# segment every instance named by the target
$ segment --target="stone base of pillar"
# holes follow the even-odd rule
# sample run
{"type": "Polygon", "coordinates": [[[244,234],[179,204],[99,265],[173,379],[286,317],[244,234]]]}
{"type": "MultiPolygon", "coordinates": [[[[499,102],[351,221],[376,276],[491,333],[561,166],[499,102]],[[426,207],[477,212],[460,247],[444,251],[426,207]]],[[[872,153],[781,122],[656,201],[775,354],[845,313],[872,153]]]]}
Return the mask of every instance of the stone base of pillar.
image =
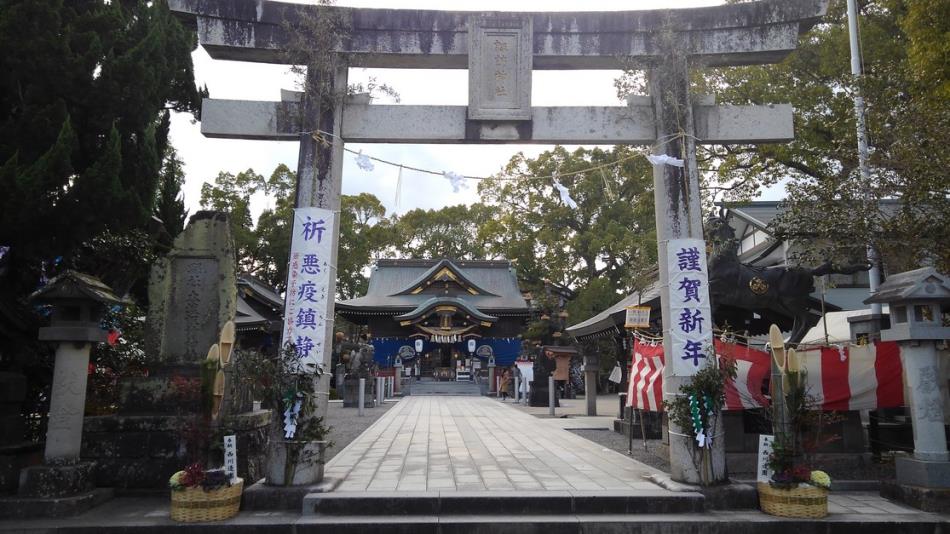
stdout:
{"type": "Polygon", "coordinates": [[[298,513],[302,510],[305,497],[311,494],[320,494],[334,491],[343,480],[338,478],[324,478],[319,484],[300,486],[269,486],[262,480],[243,490],[241,511],[290,511],[298,513]]]}
{"type": "Polygon", "coordinates": [[[880,495],[885,498],[902,503],[926,512],[937,513],[950,513],[950,489],[929,488],[904,484],[891,480],[881,482],[880,495]]]}
{"type": "Polygon", "coordinates": [[[23,519],[72,517],[83,513],[112,499],[115,491],[111,488],[97,488],[90,491],[64,497],[0,497],[0,519],[23,519]]]}
{"type": "Polygon", "coordinates": [[[57,498],[71,496],[91,492],[95,487],[95,462],[78,462],[73,464],[61,465],[39,465],[27,467],[21,470],[17,496],[29,498],[57,498]]]}
{"type": "Polygon", "coordinates": [[[933,461],[923,460],[912,457],[898,457],[895,461],[897,484],[937,489],[950,489],[950,461],[933,461]]]}

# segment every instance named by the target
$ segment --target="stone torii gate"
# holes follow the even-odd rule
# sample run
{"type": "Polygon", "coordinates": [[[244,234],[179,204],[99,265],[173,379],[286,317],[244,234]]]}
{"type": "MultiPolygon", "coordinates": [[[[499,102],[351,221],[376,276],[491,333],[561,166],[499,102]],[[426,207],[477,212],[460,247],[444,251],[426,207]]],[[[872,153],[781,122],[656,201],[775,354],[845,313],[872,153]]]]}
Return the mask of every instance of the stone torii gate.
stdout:
{"type": "MultiPolygon", "coordinates": [[[[440,69],[469,69],[469,106],[374,105],[352,99],[322,99],[333,103],[318,110],[319,95],[287,93],[277,102],[205,99],[202,109],[202,133],[208,137],[267,140],[300,140],[296,206],[339,210],[344,141],[371,143],[461,143],[628,144],[653,145],[653,152],[684,160],[685,166],[654,165],[665,352],[672,355],[668,246],[669,239],[702,238],[699,184],[695,155],[696,143],[717,144],[785,142],[793,138],[792,110],[789,105],[721,106],[689,94],[689,69],[695,67],[777,63],[796,48],[799,37],[825,14],[828,0],[778,0],[694,9],[612,12],[535,13],[465,12],[315,7],[264,0],[169,0],[169,6],[197,29],[200,43],[214,59],[286,64],[291,37],[286,30],[308,9],[337,9],[349,28],[338,48],[338,63],[334,69],[309,69],[308,77],[328,81],[338,96],[346,92],[348,67],[440,69]],[[622,69],[626,58],[646,67],[650,96],[632,97],[624,107],[531,107],[532,70],[622,69]],[[323,144],[308,132],[325,132],[323,144]]],[[[690,457],[682,429],[671,427],[670,448],[673,479],[694,483],[703,479],[690,457]]],[[[726,478],[723,439],[713,440],[712,471],[714,481],[726,478]]],[[[664,373],[665,397],[673,397],[688,376],[675,376],[669,363],[664,373]]],[[[332,317],[335,280],[332,276],[326,317],[332,317]]],[[[331,264],[335,265],[339,227],[334,224],[331,264]]],[[[324,346],[323,363],[329,362],[329,347],[324,346]]],[[[328,322],[326,339],[331,339],[332,323],[328,322]]],[[[326,393],[328,378],[319,387],[326,393]]]]}

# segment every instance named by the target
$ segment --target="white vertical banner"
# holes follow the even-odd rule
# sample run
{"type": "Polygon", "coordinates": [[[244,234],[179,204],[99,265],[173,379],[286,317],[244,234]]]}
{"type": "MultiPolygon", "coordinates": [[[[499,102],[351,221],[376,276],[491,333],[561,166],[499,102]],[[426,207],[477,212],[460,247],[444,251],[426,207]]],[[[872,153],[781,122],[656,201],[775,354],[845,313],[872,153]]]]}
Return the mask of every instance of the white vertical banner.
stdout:
{"type": "Polygon", "coordinates": [[[673,376],[691,376],[707,364],[713,341],[713,327],[708,287],[708,272],[704,241],[700,239],[670,239],[668,246],[669,285],[667,289],[669,297],[671,325],[665,325],[671,335],[672,345],[671,353],[667,357],[667,365],[671,367],[673,376]]]}
{"type": "Polygon", "coordinates": [[[230,480],[237,478],[237,464],[236,441],[236,435],[228,435],[224,437],[224,469],[230,480]]]}
{"type": "Polygon", "coordinates": [[[331,234],[334,226],[334,212],[322,208],[309,207],[295,209],[287,289],[285,301],[284,325],[282,339],[283,344],[294,344],[301,358],[301,363],[323,364],[319,359],[325,342],[327,323],[333,319],[326,316],[332,267],[330,263],[332,242],[331,234]]]}
{"type": "Polygon", "coordinates": [[[774,473],[769,466],[769,461],[773,448],[774,437],[771,435],[759,435],[759,441],[757,467],[756,478],[757,476],[757,482],[768,483],[774,473]]]}

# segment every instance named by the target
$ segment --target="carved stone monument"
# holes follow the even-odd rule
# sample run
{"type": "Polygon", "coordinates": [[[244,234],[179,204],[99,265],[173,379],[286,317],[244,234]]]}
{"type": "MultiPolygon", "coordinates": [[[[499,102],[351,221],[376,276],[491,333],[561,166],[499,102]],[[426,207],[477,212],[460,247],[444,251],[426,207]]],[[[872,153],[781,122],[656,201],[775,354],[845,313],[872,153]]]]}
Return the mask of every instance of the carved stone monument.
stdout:
{"type": "MultiPolygon", "coordinates": [[[[234,318],[237,296],[234,247],[226,213],[200,211],[192,216],[185,231],[176,238],[173,249],[152,267],[149,286],[149,310],[146,326],[146,353],[149,376],[128,378],[121,381],[118,415],[86,417],[82,457],[96,460],[98,485],[122,488],[157,488],[165,486],[170,475],[185,466],[191,453],[183,446],[186,421],[203,413],[200,394],[184,395],[182,384],[200,385],[201,366],[225,325],[234,318]]],[[[223,432],[237,435],[239,454],[238,475],[253,482],[260,473],[269,411],[237,413],[228,407],[245,408],[228,400],[226,414],[214,421],[223,432]]]]}

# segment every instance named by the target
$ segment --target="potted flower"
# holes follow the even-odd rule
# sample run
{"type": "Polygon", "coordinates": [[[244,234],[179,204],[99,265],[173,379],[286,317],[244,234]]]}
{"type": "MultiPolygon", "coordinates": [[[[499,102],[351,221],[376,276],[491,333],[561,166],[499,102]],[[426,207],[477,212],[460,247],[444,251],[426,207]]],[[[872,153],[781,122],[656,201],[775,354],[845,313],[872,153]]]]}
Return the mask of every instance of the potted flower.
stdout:
{"type": "Polygon", "coordinates": [[[784,517],[801,518],[819,518],[827,516],[827,496],[832,481],[826,472],[812,469],[808,452],[818,444],[817,439],[810,443],[806,438],[807,433],[819,430],[822,425],[822,415],[815,402],[807,393],[807,373],[801,366],[794,350],[785,351],[781,336],[777,327],[772,325],[771,340],[773,357],[772,390],[772,419],[774,438],[768,465],[773,475],[767,483],[758,483],[760,507],[767,514],[784,517]]]}
{"type": "Polygon", "coordinates": [[[171,491],[171,518],[176,521],[185,522],[195,522],[224,520],[235,516],[239,511],[243,482],[240,478],[231,479],[223,469],[204,470],[200,463],[195,463],[176,473],[168,480],[171,491]]]}
{"type": "Polygon", "coordinates": [[[250,386],[255,398],[261,399],[272,412],[272,417],[265,472],[266,484],[278,486],[307,485],[322,481],[329,428],[324,425],[323,418],[315,416],[317,384],[324,371],[319,365],[302,361],[293,345],[289,344],[274,357],[256,353],[242,353],[237,360],[237,376],[250,386]]]}

